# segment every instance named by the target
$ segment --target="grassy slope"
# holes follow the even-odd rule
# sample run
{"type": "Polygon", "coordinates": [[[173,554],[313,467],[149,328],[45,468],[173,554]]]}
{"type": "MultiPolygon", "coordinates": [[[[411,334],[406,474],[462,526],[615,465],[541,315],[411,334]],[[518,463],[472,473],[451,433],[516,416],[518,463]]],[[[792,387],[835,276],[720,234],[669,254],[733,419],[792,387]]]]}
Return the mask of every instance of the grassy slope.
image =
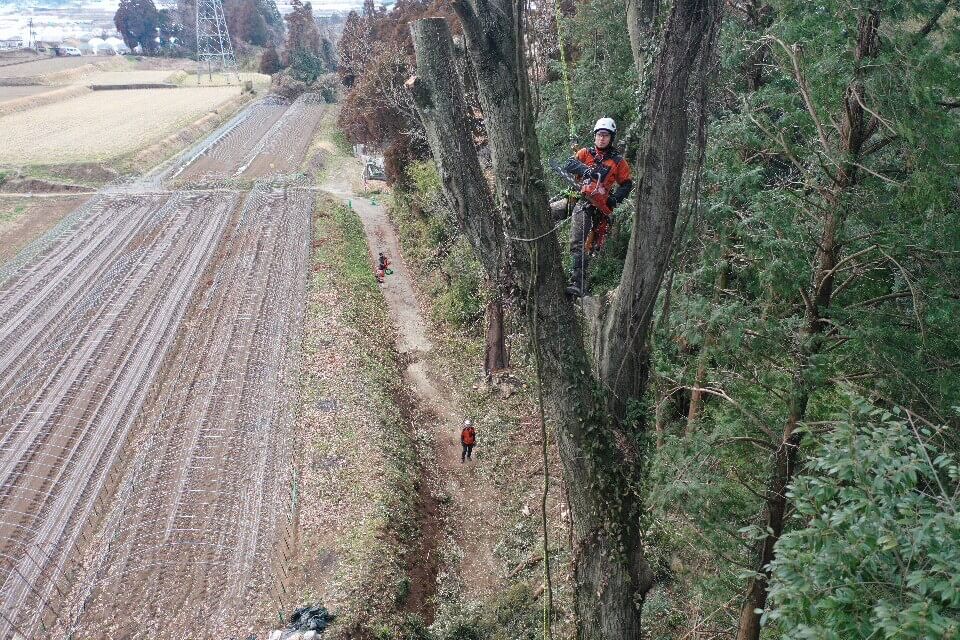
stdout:
{"type": "Polygon", "coordinates": [[[416,484],[420,472],[406,423],[399,361],[393,346],[393,332],[383,299],[373,277],[360,221],[351,210],[325,197],[317,205],[313,237],[314,257],[305,340],[302,380],[303,401],[297,447],[301,454],[301,492],[300,541],[302,564],[293,571],[305,576],[296,587],[302,601],[322,600],[341,616],[332,637],[369,638],[398,624],[408,589],[405,554],[416,534],[416,484]]]}

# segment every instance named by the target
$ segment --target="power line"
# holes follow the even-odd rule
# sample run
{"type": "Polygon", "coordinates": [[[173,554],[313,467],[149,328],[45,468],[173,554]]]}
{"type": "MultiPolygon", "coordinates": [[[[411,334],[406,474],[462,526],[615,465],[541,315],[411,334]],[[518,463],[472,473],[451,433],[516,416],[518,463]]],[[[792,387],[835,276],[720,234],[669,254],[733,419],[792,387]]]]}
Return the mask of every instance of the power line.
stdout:
{"type": "Polygon", "coordinates": [[[222,0],[197,0],[196,26],[198,67],[197,74],[199,85],[205,61],[208,75],[211,81],[214,65],[218,67],[220,73],[224,74],[229,84],[231,72],[240,81],[237,64],[230,38],[224,12],[222,0]]]}

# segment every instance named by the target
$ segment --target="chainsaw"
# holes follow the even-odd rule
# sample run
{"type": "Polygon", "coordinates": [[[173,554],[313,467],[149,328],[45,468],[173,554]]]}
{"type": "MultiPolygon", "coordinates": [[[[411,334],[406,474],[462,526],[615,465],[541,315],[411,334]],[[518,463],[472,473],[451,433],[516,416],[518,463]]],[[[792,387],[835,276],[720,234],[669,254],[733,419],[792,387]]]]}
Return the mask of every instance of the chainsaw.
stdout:
{"type": "Polygon", "coordinates": [[[567,189],[563,192],[570,200],[584,199],[591,205],[600,212],[599,220],[595,221],[585,243],[584,250],[589,253],[598,251],[603,248],[612,218],[612,210],[607,204],[607,193],[602,184],[602,180],[590,176],[591,170],[586,164],[579,163],[583,169],[583,177],[579,182],[571,173],[567,171],[555,160],[550,160],[549,164],[552,169],[566,183],[567,189]]]}

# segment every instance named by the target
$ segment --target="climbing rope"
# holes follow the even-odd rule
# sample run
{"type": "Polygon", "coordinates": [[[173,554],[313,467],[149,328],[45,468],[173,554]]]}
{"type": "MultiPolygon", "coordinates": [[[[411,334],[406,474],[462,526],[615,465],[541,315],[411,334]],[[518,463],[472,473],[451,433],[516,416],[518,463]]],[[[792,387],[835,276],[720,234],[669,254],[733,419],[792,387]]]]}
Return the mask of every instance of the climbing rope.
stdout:
{"type": "Polygon", "coordinates": [[[570,214],[559,221],[551,228],[547,231],[537,236],[528,238],[512,236],[505,232],[504,233],[504,237],[509,240],[513,241],[530,243],[538,241],[553,233],[573,217],[572,208],[570,208],[571,212],[570,214]]]}
{"type": "Polygon", "coordinates": [[[558,44],[561,63],[561,73],[564,90],[567,114],[569,142],[572,150],[576,148],[576,141],[577,139],[574,122],[572,95],[568,64],[564,45],[565,41],[563,26],[564,17],[560,5],[560,0],[554,0],[557,26],[558,44]]]}
{"type": "Polygon", "coordinates": [[[541,499],[542,551],[544,574],[543,636],[545,640],[552,638],[551,620],[552,608],[552,580],[550,564],[547,503],[550,486],[547,434],[542,381],[542,358],[539,339],[539,314],[532,298],[535,284],[539,276],[538,269],[538,245],[534,244],[531,249],[532,267],[532,276],[528,294],[528,313],[532,313],[532,339],[537,381],[538,406],[541,430],[541,448],[543,468],[543,489],[541,499]]]}
{"type": "MultiPolygon", "coordinates": [[[[539,318],[538,307],[534,299],[534,294],[539,277],[538,261],[538,243],[534,242],[531,246],[529,255],[532,261],[532,272],[527,294],[527,313],[533,313],[531,320],[533,332],[532,339],[536,366],[539,408],[540,412],[544,483],[544,488],[541,505],[542,525],[542,549],[544,570],[543,631],[543,640],[552,640],[552,578],[550,568],[547,498],[549,487],[549,474],[546,439],[546,427],[542,385],[542,362],[539,338],[539,318]]],[[[526,0],[519,0],[515,6],[514,35],[516,46],[516,68],[526,74],[525,51],[521,35],[524,31],[524,19],[527,9],[526,0]]],[[[525,153],[521,153],[521,161],[524,165],[519,173],[521,202],[526,202],[527,180],[529,173],[529,156],[525,153]]],[[[529,82],[524,81],[520,82],[518,97],[522,113],[530,107],[529,82]]],[[[520,129],[521,139],[525,140],[529,133],[526,129],[527,118],[520,116],[520,129]]],[[[572,108],[568,95],[568,114],[572,121],[572,108]]],[[[541,238],[553,232],[555,228],[539,237],[541,238]]]]}

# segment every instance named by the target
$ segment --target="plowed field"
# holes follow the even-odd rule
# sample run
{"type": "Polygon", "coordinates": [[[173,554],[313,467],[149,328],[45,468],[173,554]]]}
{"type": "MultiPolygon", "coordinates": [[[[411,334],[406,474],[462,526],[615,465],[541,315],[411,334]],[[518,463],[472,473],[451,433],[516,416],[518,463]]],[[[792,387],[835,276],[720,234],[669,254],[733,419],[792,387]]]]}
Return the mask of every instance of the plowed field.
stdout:
{"type": "Polygon", "coordinates": [[[99,193],[0,269],[0,638],[74,634],[78,638],[166,638],[238,636],[262,620],[267,607],[288,606],[274,591],[285,560],[283,548],[294,513],[289,455],[296,386],[292,385],[302,329],[313,191],[295,175],[324,106],[302,99],[289,108],[277,102],[244,111],[185,164],[171,168],[180,189],[161,179],[114,186],[99,193]],[[249,189],[210,187],[224,172],[256,179],[249,189]],[[216,157],[225,171],[206,172],[198,160],[216,157]],[[255,141],[229,134],[237,125],[262,135],[255,141]]]}

